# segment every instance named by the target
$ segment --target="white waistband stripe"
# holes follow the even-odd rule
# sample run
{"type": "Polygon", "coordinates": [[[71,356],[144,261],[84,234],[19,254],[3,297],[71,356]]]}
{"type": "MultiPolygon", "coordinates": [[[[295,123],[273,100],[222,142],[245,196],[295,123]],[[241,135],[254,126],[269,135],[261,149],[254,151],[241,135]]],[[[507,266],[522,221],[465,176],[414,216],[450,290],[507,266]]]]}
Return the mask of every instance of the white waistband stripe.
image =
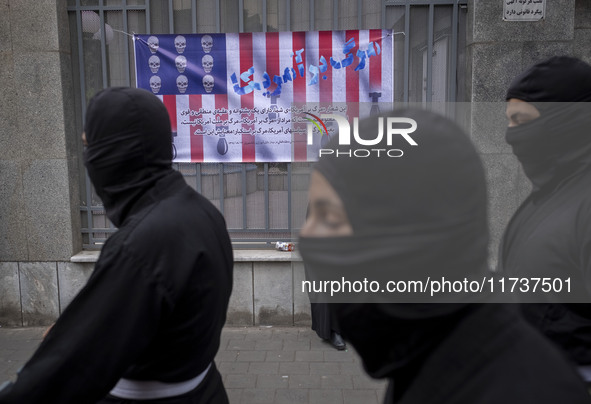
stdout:
{"type": "Polygon", "coordinates": [[[112,396],[125,399],[142,400],[165,398],[178,396],[186,393],[196,388],[203,380],[211,367],[211,363],[203,372],[193,379],[178,383],[165,383],[157,381],[138,381],[121,378],[110,392],[112,396]]]}

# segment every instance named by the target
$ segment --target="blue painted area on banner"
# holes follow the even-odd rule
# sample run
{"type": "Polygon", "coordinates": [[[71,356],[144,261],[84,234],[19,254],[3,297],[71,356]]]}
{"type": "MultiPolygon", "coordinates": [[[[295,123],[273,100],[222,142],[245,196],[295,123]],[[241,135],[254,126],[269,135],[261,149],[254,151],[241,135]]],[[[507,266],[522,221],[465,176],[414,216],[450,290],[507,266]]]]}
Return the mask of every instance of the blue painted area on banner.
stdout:
{"type": "Polygon", "coordinates": [[[226,43],[224,34],[161,34],[157,35],[134,35],[137,76],[137,87],[149,90],[158,95],[199,94],[227,94],[226,43]]]}

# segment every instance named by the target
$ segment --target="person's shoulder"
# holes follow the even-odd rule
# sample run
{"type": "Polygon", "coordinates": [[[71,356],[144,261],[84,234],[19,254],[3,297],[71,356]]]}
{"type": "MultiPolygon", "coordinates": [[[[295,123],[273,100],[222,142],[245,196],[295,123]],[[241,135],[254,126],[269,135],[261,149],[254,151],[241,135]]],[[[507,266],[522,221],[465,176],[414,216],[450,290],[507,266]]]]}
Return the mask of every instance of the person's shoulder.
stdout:
{"type": "Polygon", "coordinates": [[[145,212],[136,219],[134,223],[130,223],[129,235],[126,240],[126,244],[133,245],[142,245],[143,249],[152,247],[160,248],[164,245],[169,245],[173,242],[184,240],[192,242],[197,249],[199,241],[213,237],[215,233],[227,232],[224,219],[220,212],[211,202],[191,188],[187,186],[158,201],[145,212]]]}

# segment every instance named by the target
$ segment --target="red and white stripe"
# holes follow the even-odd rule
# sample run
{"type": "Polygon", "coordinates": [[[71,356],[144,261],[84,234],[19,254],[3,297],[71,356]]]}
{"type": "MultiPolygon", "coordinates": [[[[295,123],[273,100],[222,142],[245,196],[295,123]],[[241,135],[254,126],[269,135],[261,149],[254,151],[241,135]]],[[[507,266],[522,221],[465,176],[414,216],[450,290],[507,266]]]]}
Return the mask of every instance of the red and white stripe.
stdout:
{"type": "MultiPolygon", "coordinates": [[[[361,111],[357,103],[371,103],[370,92],[381,92],[380,102],[393,102],[393,83],[392,38],[387,30],[351,30],[342,31],[243,33],[229,33],[225,35],[226,41],[227,94],[215,95],[170,95],[160,96],[169,112],[173,129],[178,134],[174,140],[178,153],[176,161],[207,162],[255,162],[278,161],[304,161],[315,158],[306,142],[305,123],[293,124],[302,131],[291,133],[291,104],[300,105],[314,103],[348,103],[347,115],[351,118],[365,113],[370,104],[361,104],[361,111]],[[250,79],[262,85],[264,71],[271,77],[271,86],[267,89],[256,90],[241,96],[235,93],[230,78],[233,72],[238,76],[254,65],[255,72],[250,79]],[[283,76],[286,67],[297,71],[295,80],[283,83],[276,106],[284,111],[276,116],[284,122],[266,120],[272,99],[262,94],[268,91],[273,92],[277,86],[272,80],[275,75],[283,76]],[[342,53],[345,42],[353,37],[356,45],[351,51],[355,55],[353,65],[335,70],[330,64],[330,56],[342,61],[346,56],[342,53]],[[235,123],[229,126],[230,133],[225,136],[229,151],[224,156],[218,153],[219,134],[214,121],[219,120],[233,119],[235,123]],[[366,68],[354,72],[359,60],[356,54],[358,49],[367,50],[370,41],[380,46],[380,54],[366,59],[366,68]],[[308,85],[312,75],[309,71],[309,65],[319,66],[320,56],[325,56],[328,66],[327,72],[320,73],[317,85],[308,85]],[[300,77],[294,53],[301,48],[306,49],[302,55],[305,68],[305,77],[300,77]],[[228,113],[187,115],[187,110],[200,111],[228,110],[228,113]],[[203,119],[206,124],[196,126],[185,123],[203,119]],[[280,130],[285,133],[269,134],[269,130],[280,130]]],[[[241,80],[240,86],[248,85],[241,80]]]]}

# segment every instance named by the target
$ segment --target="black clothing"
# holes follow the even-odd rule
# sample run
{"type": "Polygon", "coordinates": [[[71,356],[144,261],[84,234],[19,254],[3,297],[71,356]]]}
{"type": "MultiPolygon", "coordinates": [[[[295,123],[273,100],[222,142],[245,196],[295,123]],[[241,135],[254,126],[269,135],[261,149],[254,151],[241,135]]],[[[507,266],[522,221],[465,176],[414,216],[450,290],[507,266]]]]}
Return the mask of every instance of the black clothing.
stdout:
{"type": "MultiPolygon", "coordinates": [[[[488,233],[487,226],[487,196],[482,164],[470,140],[456,124],[439,115],[415,109],[401,109],[381,117],[385,120],[391,116],[411,118],[417,122],[417,130],[411,134],[419,145],[411,147],[401,135],[392,137],[390,146],[385,135],[381,142],[373,146],[377,149],[402,149],[405,154],[399,158],[386,157],[350,158],[333,154],[323,156],[315,167],[329,182],[341,199],[354,234],[346,237],[300,237],[299,247],[310,279],[366,279],[380,281],[383,286],[390,280],[425,280],[431,277],[458,279],[473,275],[481,277],[487,270],[488,233]]],[[[346,294],[331,296],[325,293],[310,294],[312,302],[391,302],[395,299],[416,297],[419,302],[434,302],[429,297],[408,294],[402,295],[384,293],[346,294]]],[[[362,137],[379,132],[377,117],[360,122],[359,131],[362,137]]],[[[327,147],[344,151],[352,146],[339,145],[335,137],[327,147]]],[[[439,310],[447,310],[452,306],[438,306],[439,310]]],[[[415,313],[400,314],[404,316],[423,315],[415,313]]],[[[447,299],[441,293],[438,298],[447,299]]]]}
{"type": "Polygon", "coordinates": [[[554,57],[533,66],[514,80],[507,94],[507,99],[515,98],[532,103],[540,111],[540,117],[522,125],[508,128],[506,138],[534,186],[531,195],[521,204],[508,225],[501,243],[499,258],[499,272],[510,277],[570,278],[572,292],[556,296],[538,295],[538,304],[525,304],[521,306],[525,318],[566,352],[572,361],[580,365],[591,365],[591,194],[591,112],[588,104],[579,101],[591,101],[591,66],[577,59],[566,57],[554,57]],[[585,304],[567,304],[580,301],[585,304]]]}
{"type": "Polygon", "coordinates": [[[551,188],[579,167],[581,163],[588,163],[591,159],[591,143],[589,139],[589,128],[591,124],[591,110],[585,102],[591,102],[591,66],[575,58],[563,56],[550,58],[533,66],[517,77],[507,91],[506,100],[514,98],[533,104],[540,113],[540,117],[526,123],[508,128],[506,138],[523,167],[524,171],[533,184],[535,192],[543,187],[551,188]]]}
{"type": "Polygon", "coordinates": [[[401,404],[523,404],[590,403],[591,399],[584,385],[572,367],[555,348],[504,304],[490,304],[477,307],[463,318],[428,356],[416,376],[401,395],[401,399],[394,401],[393,397],[399,385],[395,380],[390,383],[385,402],[401,404]]]}
{"type": "Polygon", "coordinates": [[[330,312],[328,304],[322,303],[311,303],[311,315],[312,323],[311,327],[321,339],[329,340],[336,324],[334,326],[331,319],[330,312]]]}
{"type": "MultiPolygon", "coordinates": [[[[484,171],[474,147],[459,127],[442,117],[428,111],[400,110],[389,115],[416,119],[418,129],[412,134],[419,146],[404,148],[405,155],[400,158],[349,159],[332,155],[323,156],[316,168],[330,183],[342,201],[353,232],[353,236],[335,237],[300,237],[300,251],[309,273],[339,280],[341,275],[379,277],[385,280],[425,280],[427,276],[456,278],[487,275],[488,233],[486,209],[487,203],[484,171]]],[[[418,292],[417,304],[389,303],[382,293],[367,293],[361,298],[329,305],[344,337],[360,354],[365,370],[373,377],[390,379],[392,384],[385,402],[416,404],[440,403],[444,404],[533,403],[591,403],[586,388],[576,373],[553,347],[507,307],[493,304],[487,305],[470,304],[458,297],[451,303],[436,303],[418,292]]],[[[360,135],[377,133],[374,117],[360,124],[360,135]]],[[[400,143],[390,146],[403,148],[400,143]]]]}
{"type": "Polygon", "coordinates": [[[325,303],[311,303],[311,318],[312,322],[311,327],[320,338],[330,343],[335,348],[338,350],[342,350],[346,349],[346,345],[340,334],[339,324],[335,321],[330,309],[329,304],[325,303]]]}
{"type": "MultiPolygon", "coordinates": [[[[188,186],[181,175],[170,167],[170,126],[159,122],[169,116],[160,100],[145,90],[127,89],[104,89],[89,104],[86,133],[89,144],[86,155],[89,174],[105,203],[107,214],[120,228],[105,243],[89,281],[63,313],[19,375],[15,384],[0,392],[0,404],[23,403],[94,403],[105,397],[120,378],[177,383],[192,379],[205,370],[215,357],[232,287],[232,248],[223,217],[211,203],[188,186]]],[[[214,372],[207,380],[216,381],[214,372]]]]}
{"type": "MultiPolygon", "coordinates": [[[[567,179],[548,194],[540,196],[534,193],[526,200],[515,214],[505,232],[500,259],[500,269],[504,275],[511,277],[528,277],[569,278],[572,290],[568,295],[562,295],[564,303],[569,295],[581,302],[591,302],[591,193],[591,164],[581,172],[567,179]]],[[[591,365],[591,304],[530,303],[521,306],[527,320],[560,346],[574,362],[580,365],[591,365]]]]}
{"type": "Polygon", "coordinates": [[[591,66],[579,59],[567,56],[555,56],[533,65],[515,78],[510,85],[506,95],[506,100],[513,98],[532,103],[537,106],[536,103],[557,102],[583,102],[591,100],[591,66]]]}

